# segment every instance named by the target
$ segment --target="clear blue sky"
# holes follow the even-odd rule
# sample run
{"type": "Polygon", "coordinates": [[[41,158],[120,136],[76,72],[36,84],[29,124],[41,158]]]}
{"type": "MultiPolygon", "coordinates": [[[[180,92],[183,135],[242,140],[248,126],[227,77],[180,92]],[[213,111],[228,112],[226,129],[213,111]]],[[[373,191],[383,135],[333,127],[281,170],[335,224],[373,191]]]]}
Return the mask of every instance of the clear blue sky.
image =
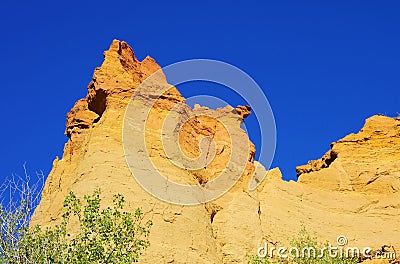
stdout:
{"type": "MultiPolygon", "coordinates": [[[[23,174],[22,166],[25,161],[30,172],[42,170],[47,174],[56,155],[61,156],[66,137],[64,133],[66,114],[77,99],[84,97],[94,69],[102,63],[102,54],[114,38],[128,41],[140,60],[149,54],[162,66],[182,60],[194,58],[207,58],[225,61],[245,70],[265,91],[275,115],[278,137],[274,166],[279,166],[287,179],[295,179],[295,166],[320,157],[329,149],[329,144],[348,134],[359,130],[368,116],[381,113],[393,116],[400,111],[400,1],[244,1],[238,5],[233,1],[61,1],[6,1],[0,4],[0,56],[1,98],[0,111],[2,119],[0,133],[1,161],[0,178],[16,173],[23,174]]],[[[258,133],[249,133],[255,144],[259,144],[258,133]]],[[[182,86],[182,93],[187,96],[195,92],[182,86]]],[[[235,105],[236,99],[223,98],[235,105]]],[[[214,91],[218,97],[226,93],[214,91]]]]}

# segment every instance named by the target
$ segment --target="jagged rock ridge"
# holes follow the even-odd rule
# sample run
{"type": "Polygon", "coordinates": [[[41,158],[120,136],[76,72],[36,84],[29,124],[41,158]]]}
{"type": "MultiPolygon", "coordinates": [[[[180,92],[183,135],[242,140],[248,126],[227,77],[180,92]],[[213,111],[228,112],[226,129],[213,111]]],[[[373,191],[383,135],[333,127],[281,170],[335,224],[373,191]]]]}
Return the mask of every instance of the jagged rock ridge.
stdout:
{"type": "MultiPolygon", "coordinates": [[[[65,145],[63,157],[54,161],[52,170],[47,179],[40,204],[34,214],[32,224],[53,225],[59,222],[62,211],[62,201],[69,191],[74,190],[79,196],[90,192],[97,187],[102,188],[103,200],[110,202],[114,193],[124,193],[130,210],[140,206],[154,223],[150,238],[151,246],[140,261],[144,263],[246,263],[246,254],[255,254],[257,249],[264,241],[285,243],[289,237],[296,234],[303,223],[323,241],[328,240],[334,242],[338,235],[347,235],[350,244],[378,248],[389,244],[400,250],[400,191],[400,120],[381,116],[370,117],[359,133],[349,135],[333,144],[331,149],[322,159],[297,168],[298,182],[283,182],[279,169],[268,171],[264,180],[256,191],[248,191],[249,181],[257,163],[254,159],[255,149],[249,140],[240,147],[248,152],[248,163],[240,181],[226,194],[213,202],[196,206],[181,206],[168,204],[155,198],[142,189],[134,179],[126,164],[122,144],[122,125],[125,109],[132,95],[141,82],[160,68],[152,58],[147,57],[141,62],[136,59],[132,50],[125,42],[114,40],[105,54],[102,66],[97,68],[89,85],[87,97],[78,101],[67,116],[66,133],[70,140],[65,145]]],[[[184,102],[184,97],[173,87],[161,97],[150,114],[146,127],[146,140],[152,161],[159,165],[161,172],[177,182],[192,184],[200,184],[215,178],[225,165],[230,154],[230,146],[226,130],[216,121],[206,117],[191,119],[182,127],[179,142],[183,152],[191,158],[199,155],[198,143],[202,137],[211,135],[216,143],[216,155],[208,167],[193,172],[174,167],[165,154],[159,135],[162,120],[177,102],[184,102]]],[[[212,110],[197,105],[194,110],[188,107],[183,110],[201,114],[216,111],[237,127],[234,133],[244,133],[239,124],[251,113],[249,107],[227,108],[212,110]]]]}

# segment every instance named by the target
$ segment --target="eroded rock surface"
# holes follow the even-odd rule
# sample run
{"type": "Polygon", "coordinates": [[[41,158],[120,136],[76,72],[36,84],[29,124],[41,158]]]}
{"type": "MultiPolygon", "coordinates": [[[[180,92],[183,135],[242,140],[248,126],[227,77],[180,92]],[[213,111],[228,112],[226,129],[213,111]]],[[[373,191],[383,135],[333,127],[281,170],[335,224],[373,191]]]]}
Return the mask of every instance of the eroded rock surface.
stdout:
{"type": "MultiPolygon", "coordinates": [[[[152,58],[148,57],[141,62],[136,59],[132,50],[125,42],[114,40],[105,54],[102,66],[97,68],[89,85],[87,97],[78,101],[67,116],[66,133],[70,140],[65,145],[63,157],[54,161],[52,170],[47,179],[40,204],[34,214],[32,224],[53,225],[61,220],[63,200],[71,189],[81,197],[100,186],[105,203],[111,203],[113,193],[124,194],[129,209],[142,208],[146,217],[154,221],[150,237],[151,246],[141,258],[141,263],[246,263],[246,254],[254,254],[265,242],[287,244],[288,239],[297,234],[303,223],[310,232],[315,232],[321,241],[329,240],[334,243],[338,235],[346,235],[350,245],[380,248],[385,245],[394,246],[400,253],[400,120],[382,116],[370,117],[360,133],[348,135],[332,145],[332,149],[319,160],[297,168],[299,182],[284,182],[279,169],[270,170],[256,191],[249,191],[248,187],[256,165],[261,166],[254,160],[255,148],[248,138],[240,143],[239,150],[248,152],[248,159],[240,180],[230,191],[216,200],[202,205],[190,206],[172,205],[157,199],[142,189],[132,176],[125,159],[122,141],[122,127],[126,107],[133,93],[145,79],[160,68],[152,58]]],[[[209,116],[218,116],[234,128],[234,134],[246,135],[240,126],[251,110],[248,106],[229,107],[213,110],[196,105],[194,109],[184,105],[184,97],[173,87],[160,97],[149,114],[146,126],[146,146],[150,157],[161,173],[176,182],[201,185],[215,179],[224,169],[230,157],[232,148],[228,133],[222,124],[209,116]],[[162,122],[172,110],[178,121],[185,116],[192,116],[181,127],[178,143],[183,153],[192,159],[201,155],[199,145],[202,138],[209,137],[215,141],[215,156],[210,160],[204,159],[205,166],[194,170],[177,167],[169,159],[165,152],[160,135],[162,122]],[[183,107],[173,110],[176,103],[181,103],[183,107]]]]}

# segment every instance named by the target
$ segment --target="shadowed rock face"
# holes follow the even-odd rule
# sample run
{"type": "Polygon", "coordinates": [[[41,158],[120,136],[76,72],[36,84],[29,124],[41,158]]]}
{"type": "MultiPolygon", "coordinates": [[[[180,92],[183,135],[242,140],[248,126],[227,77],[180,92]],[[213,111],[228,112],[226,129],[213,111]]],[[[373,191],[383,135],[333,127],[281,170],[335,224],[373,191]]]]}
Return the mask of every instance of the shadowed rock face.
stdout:
{"type": "MultiPolygon", "coordinates": [[[[338,235],[346,235],[350,245],[380,248],[384,245],[394,246],[400,252],[400,120],[382,116],[375,116],[368,119],[360,133],[348,135],[332,145],[332,149],[319,160],[297,168],[298,182],[283,182],[279,169],[264,171],[268,174],[255,192],[247,189],[256,164],[260,166],[254,159],[255,149],[249,140],[238,148],[248,151],[248,162],[240,180],[230,191],[216,200],[203,205],[191,206],[172,205],[159,200],[142,189],[132,176],[125,160],[122,143],[122,126],[126,107],[133,93],[145,79],[160,68],[152,58],[147,57],[141,62],[136,59],[132,50],[125,42],[114,40],[104,55],[104,61],[101,67],[96,68],[86,98],[78,100],[67,116],[66,133],[69,139],[65,146],[62,159],[56,159],[46,182],[41,201],[34,214],[32,224],[53,225],[61,221],[63,198],[72,190],[79,195],[90,193],[97,187],[101,187],[104,203],[111,203],[113,194],[118,193],[124,194],[129,210],[141,206],[146,216],[154,221],[150,237],[151,245],[140,260],[144,263],[246,263],[246,254],[256,254],[256,249],[266,242],[286,244],[289,238],[295,235],[303,224],[323,241],[328,240],[334,245],[338,235]]],[[[198,117],[190,119],[182,126],[179,136],[179,145],[185,155],[192,158],[200,155],[199,143],[203,137],[212,136],[216,146],[216,156],[203,168],[193,171],[176,167],[165,154],[159,132],[162,127],[162,121],[176,104],[185,100],[175,88],[170,88],[154,105],[146,125],[146,143],[150,157],[161,173],[176,182],[191,184],[203,184],[217,177],[224,168],[231,155],[229,135],[221,123],[204,115],[216,114],[224,117],[226,121],[235,128],[234,133],[243,134],[240,124],[250,113],[250,107],[239,106],[235,109],[229,106],[215,110],[199,106],[192,109],[186,105],[175,113],[178,117],[191,113],[198,117]]]]}

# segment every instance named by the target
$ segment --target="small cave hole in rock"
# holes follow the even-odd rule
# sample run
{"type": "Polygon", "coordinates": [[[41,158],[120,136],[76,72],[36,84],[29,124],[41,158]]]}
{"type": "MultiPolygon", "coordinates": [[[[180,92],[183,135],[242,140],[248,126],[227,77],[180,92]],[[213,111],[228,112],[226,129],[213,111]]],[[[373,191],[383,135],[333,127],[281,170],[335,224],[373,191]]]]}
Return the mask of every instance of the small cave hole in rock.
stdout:
{"type": "Polygon", "coordinates": [[[336,152],[332,151],[330,151],[330,155],[326,158],[325,162],[326,166],[324,167],[329,167],[338,156],[336,152]]]}
{"type": "Polygon", "coordinates": [[[106,108],[106,101],[107,95],[105,91],[103,90],[98,90],[97,92],[96,90],[96,95],[92,98],[88,104],[88,108],[92,111],[99,115],[99,117],[94,120],[94,123],[97,123],[100,119],[106,108]]]}
{"type": "Polygon", "coordinates": [[[210,218],[210,222],[213,223],[215,215],[216,215],[217,211],[215,210],[214,209],[211,213],[210,218]]]}

